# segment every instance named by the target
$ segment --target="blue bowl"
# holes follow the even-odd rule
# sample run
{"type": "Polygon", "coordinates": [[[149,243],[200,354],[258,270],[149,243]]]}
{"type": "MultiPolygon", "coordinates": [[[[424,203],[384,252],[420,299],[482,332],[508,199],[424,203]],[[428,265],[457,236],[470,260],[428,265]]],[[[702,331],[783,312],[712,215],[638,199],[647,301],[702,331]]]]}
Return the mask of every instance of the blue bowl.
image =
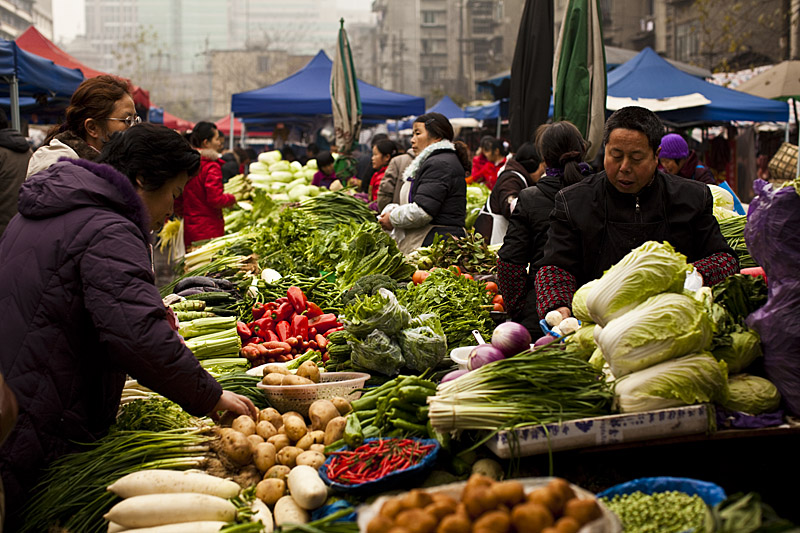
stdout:
{"type": "MultiPolygon", "coordinates": [[[[540,319],[539,323],[541,328],[545,335],[550,335],[557,338],[557,339],[561,339],[563,336],[556,333],[551,329],[545,319],[540,319]]],[[[583,324],[579,319],[578,324],[583,324]]]]}
{"type": "MultiPolygon", "coordinates": [[[[429,470],[434,466],[440,447],[439,441],[433,439],[413,439],[424,445],[434,444],[434,447],[418,463],[406,469],[393,472],[377,480],[353,485],[339,483],[331,480],[327,474],[327,467],[336,456],[332,454],[318,470],[319,475],[327,485],[341,492],[358,494],[363,493],[375,493],[389,491],[409,485],[418,485],[420,481],[420,476],[429,470]]],[[[365,439],[364,443],[380,440],[379,438],[365,439]]],[[[346,446],[336,451],[345,451],[350,449],[346,446]]],[[[396,438],[388,438],[382,440],[401,440],[396,438]]]]}
{"type": "Polygon", "coordinates": [[[691,495],[697,495],[701,497],[708,507],[712,507],[726,499],[727,496],[723,488],[713,483],[688,478],[668,477],[652,477],[650,478],[641,478],[617,485],[597,494],[597,498],[612,498],[613,496],[629,494],[638,491],[648,494],[670,491],[679,491],[691,495]]]}

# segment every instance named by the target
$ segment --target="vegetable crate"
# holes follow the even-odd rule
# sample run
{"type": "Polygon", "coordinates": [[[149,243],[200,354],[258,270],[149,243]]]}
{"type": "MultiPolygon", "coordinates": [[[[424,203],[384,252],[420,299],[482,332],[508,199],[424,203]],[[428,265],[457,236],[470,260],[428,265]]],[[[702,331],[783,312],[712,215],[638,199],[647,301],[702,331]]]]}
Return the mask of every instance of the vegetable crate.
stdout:
{"type": "MultiPolygon", "coordinates": [[[[519,456],[528,456],[546,453],[550,450],[557,451],[655,439],[663,437],[682,436],[710,432],[713,428],[714,411],[712,405],[702,404],[637,413],[630,413],[575,420],[558,423],[520,427],[516,429],[519,456]]],[[[508,459],[515,455],[516,444],[512,442],[510,431],[501,431],[487,442],[488,448],[500,458],[508,459]]]]}
{"type": "Polygon", "coordinates": [[[313,402],[319,399],[330,399],[336,397],[341,397],[350,401],[360,398],[361,392],[357,389],[361,389],[369,378],[369,374],[358,372],[322,372],[320,376],[320,383],[309,385],[265,385],[259,382],[257,385],[272,406],[280,412],[296,411],[304,416],[308,416],[308,409],[313,402]]]}

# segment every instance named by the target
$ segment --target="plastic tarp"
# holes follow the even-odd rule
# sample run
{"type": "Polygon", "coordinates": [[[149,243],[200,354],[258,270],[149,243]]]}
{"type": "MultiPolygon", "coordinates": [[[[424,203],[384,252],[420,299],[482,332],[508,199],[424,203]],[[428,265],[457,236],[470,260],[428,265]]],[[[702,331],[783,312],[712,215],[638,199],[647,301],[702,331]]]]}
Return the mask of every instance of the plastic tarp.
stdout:
{"type": "MultiPolygon", "coordinates": [[[[59,66],[48,60],[25,51],[12,41],[0,40],[0,76],[7,77],[17,76],[19,86],[19,97],[28,96],[45,95],[65,98],[69,98],[84,78],[80,71],[59,66]]],[[[10,80],[6,80],[0,87],[0,96],[9,97],[10,93],[10,80]]],[[[19,104],[24,105],[31,101],[21,99],[19,104]]]]}
{"type": "MultiPolygon", "coordinates": [[[[281,81],[267,87],[232,95],[232,110],[235,116],[243,119],[245,123],[257,122],[258,118],[273,119],[284,117],[283,121],[288,121],[293,117],[303,117],[332,114],[330,89],[332,66],[332,60],[321,50],[308,64],[299,71],[281,81]]],[[[363,118],[392,118],[423,114],[425,107],[424,98],[384,90],[359,80],[358,85],[362,103],[363,118]]]]}
{"type": "Polygon", "coordinates": [[[150,122],[163,125],[175,130],[184,131],[190,130],[194,128],[194,123],[175,116],[167,112],[163,108],[155,107],[151,107],[148,116],[150,122]]]}
{"type": "Polygon", "coordinates": [[[714,122],[744,121],[765,122],[787,122],[789,117],[788,104],[753,96],[709,83],[686,73],[671,65],[648,47],[641,51],[637,56],[609,73],[607,79],[607,95],[619,98],[666,98],[698,93],[712,102],[705,105],[683,109],[660,112],[659,117],[674,124],[694,124],[714,122]]]}

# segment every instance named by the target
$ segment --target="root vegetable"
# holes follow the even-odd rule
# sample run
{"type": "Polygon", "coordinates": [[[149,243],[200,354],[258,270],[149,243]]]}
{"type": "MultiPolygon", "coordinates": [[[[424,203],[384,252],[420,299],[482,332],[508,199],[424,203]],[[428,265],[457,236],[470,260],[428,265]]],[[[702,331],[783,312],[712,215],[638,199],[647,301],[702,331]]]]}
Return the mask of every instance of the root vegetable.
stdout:
{"type": "Polygon", "coordinates": [[[297,441],[296,446],[304,450],[310,449],[310,446],[314,444],[323,444],[325,436],[325,431],[312,431],[307,433],[301,439],[297,441]]]}
{"type": "Polygon", "coordinates": [[[239,432],[231,429],[223,433],[221,439],[222,451],[229,457],[231,461],[240,466],[248,464],[250,462],[252,455],[250,444],[246,436],[239,432]]]}
{"type": "Polygon", "coordinates": [[[259,444],[264,442],[264,439],[258,435],[254,434],[252,435],[247,436],[247,439],[251,447],[251,450],[254,451],[256,446],[259,444]]]}
{"type": "Polygon", "coordinates": [[[553,517],[549,509],[540,504],[534,503],[524,503],[514,507],[511,514],[511,520],[515,528],[518,533],[539,533],[542,529],[553,525],[553,517]]]}
{"type": "Polygon", "coordinates": [[[278,386],[282,385],[283,379],[286,375],[277,373],[270,373],[265,376],[262,380],[262,384],[270,386],[278,386]]]}
{"type": "Polygon", "coordinates": [[[352,411],[352,407],[349,401],[342,397],[335,397],[331,399],[331,401],[337,409],[340,415],[343,416],[352,411]]]}
{"type": "Polygon", "coordinates": [[[299,366],[295,375],[309,379],[313,383],[320,383],[320,373],[319,368],[314,362],[310,361],[306,361],[299,366]]]}
{"type": "Polygon", "coordinates": [[[108,525],[107,533],[120,533],[124,531],[126,531],[127,528],[113,522],[109,522],[108,525]]]}
{"type": "Polygon", "coordinates": [[[511,527],[511,520],[507,511],[493,510],[485,513],[476,520],[473,526],[474,530],[478,531],[482,530],[497,533],[508,533],[511,527]]]}
{"type": "Polygon", "coordinates": [[[400,512],[395,519],[395,525],[416,533],[433,533],[437,525],[435,518],[427,514],[423,509],[417,508],[404,510],[400,512]]]}
{"type": "Polygon", "coordinates": [[[489,487],[483,486],[479,486],[467,491],[463,499],[467,512],[473,520],[485,512],[492,510],[498,505],[489,487]]]}
{"type": "Polygon", "coordinates": [[[254,420],[250,416],[246,415],[241,415],[234,420],[232,424],[232,429],[238,431],[244,435],[247,436],[255,434],[256,424],[254,420]]]}
{"type": "Polygon", "coordinates": [[[288,417],[284,416],[284,424],[286,435],[292,442],[297,442],[309,431],[303,418],[298,416],[292,416],[288,417]]]}
{"type": "Polygon", "coordinates": [[[565,516],[559,519],[554,525],[553,529],[558,533],[577,533],[581,527],[581,524],[575,519],[571,517],[565,516]]]}
{"type": "Polygon", "coordinates": [[[260,436],[262,439],[266,440],[275,435],[279,433],[276,428],[271,422],[264,420],[260,420],[256,425],[256,434],[260,436]]]}
{"type": "Polygon", "coordinates": [[[280,385],[283,386],[311,385],[314,385],[314,382],[307,378],[301,376],[295,375],[285,375],[282,379],[280,385]]]}
{"type": "Polygon", "coordinates": [[[582,526],[600,517],[602,513],[594,498],[582,499],[572,498],[566,502],[563,515],[574,519],[582,526]]]}
{"type": "Polygon", "coordinates": [[[575,498],[575,494],[567,481],[561,478],[556,478],[549,482],[546,488],[552,495],[554,499],[554,506],[555,508],[554,513],[559,514],[569,500],[575,498]]]}
{"type": "Polygon", "coordinates": [[[296,465],[306,465],[311,467],[316,470],[317,469],[324,464],[326,459],[325,455],[316,451],[312,451],[308,450],[303,452],[296,457],[296,465]]]}
{"type": "Polygon", "coordinates": [[[286,489],[286,484],[284,480],[279,478],[269,478],[259,482],[256,487],[256,497],[267,505],[274,505],[279,499],[285,495],[286,489]]]}
{"type": "Polygon", "coordinates": [[[176,493],[174,494],[153,494],[137,496],[125,499],[113,506],[104,516],[106,520],[111,521],[130,529],[165,525],[173,523],[195,521],[219,521],[228,522],[234,520],[236,513],[236,508],[232,503],[225,499],[210,495],[195,493],[176,493]]]}
{"type": "Polygon", "coordinates": [[[277,451],[275,445],[266,441],[256,445],[253,455],[253,461],[255,465],[261,473],[265,473],[276,464],[276,457],[277,451]]]}
{"type": "Polygon", "coordinates": [[[329,421],[341,415],[332,401],[325,399],[320,399],[312,403],[309,408],[309,417],[311,421],[311,430],[325,430],[329,421]]]}
{"type": "Polygon", "coordinates": [[[346,418],[342,416],[338,416],[329,421],[325,430],[325,435],[323,443],[327,446],[343,438],[344,431],[346,424],[346,418]]]}
{"type": "Polygon", "coordinates": [[[287,369],[285,365],[269,364],[264,367],[263,371],[263,375],[265,376],[271,373],[275,373],[285,375],[291,374],[291,372],[287,369]]]}
{"type": "Polygon", "coordinates": [[[425,491],[418,489],[413,489],[401,497],[401,502],[404,508],[409,509],[417,508],[421,509],[433,503],[432,497],[425,491]]]}
{"type": "Polygon", "coordinates": [[[284,496],[275,503],[274,513],[275,525],[280,526],[286,523],[301,524],[305,524],[309,522],[310,518],[309,513],[295,502],[292,496],[284,496]]]}
{"type": "Polygon", "coordinates": [[[291,470],[287,479],[287,485],[294,501],[302,508],[308,510],[313,510],[323,505],[327,498],[327,487],[320,477],[316,470],[310,466],[304,465],[298,465],[291,470]]]}
{"type": "Polygon", "coordinates": [[[276,478],[286,480],[291,469],[288,466],[276,464],[265,473],[264,479],[276,478]]]}
{"type": "Polygon", "coordinates": [[[292,446],[286,446],[277,452],[277,459],[278,463],[288,467],[293,468],[296,466],[296,459],[299,454],[302,453],[302,450],[296,447],[292,446]]]}
{"type": "Polygon", "coordinates": [[[273,425],[276,430],[280,428],[283,424],[283,419],[280,413],[276,409],[272,408],[264,408],[259,413],[258,421],[265,421],[269,422],[273,425]]]}
{"type": "Polygon", "coordinates": [[[284,434],[278,434],[266,440],[273,445],[278,452],[283,448],[290,445],[290,442],[288,436],[284,434]]]}
{"type": "Polygon", "coordinates": [[[310,451],[315,451],[324,454],[325,446],[325,444],[312,444],[309,448],[310,451]]]}
{"type": "Polygon", "coordinates": [[[437,522],[446,516],[454,513],[456,508],[456,503],[449,503],[441,501],[437,502],[435,501],[424,508],[425,512],[430,515],[436,518],[437,522]]]}
{"type": "Polygon", "coordinates": [[[503,475],[503,470],[501,466],[498,462],[491,459],[480,459],[474,463],[471,470],[472,474],[479,474],[496,481],[502,479],[503,475]]]}
{"type": "Polygon", "coordinates": [[[507,482],[497,483],[491,486],[490,490],[499,504],[504,504],[510,508],[519,503],[525,500],[524,488],[522,484],[516,481],[505,481],[507,482]]]}
{"type": "Polygon", "coordinates": [[[150,494],[177,493],[203,493],[226,499],[235,497],[241,490],[240,486],[232,481],[202,473],[165,470],[146,470],[129,474],[121,478],[108,487],[108,490],[122,498],[128,498],[141,495],[150,494]]]}
{"type": "Polygon", "coordinates": [[[392,528],[393,524],[392,520],[382,515],[378,514],[371,520],[367,526],[366,533],[386,533],[392,528]]]}
{"type": "Polygon", "coordinates": [[[272,533],[274,527],[274,523],[271,511],[264,502],[256,498],[251,505],[251,510],[253,513],[251,520],[255,522],[261,522],[262,526],[263,526],[262,533],[272,533]]]}
{"type": "Polygon", "coordinates": [[[392,520],[405,508],[401,502],[400,498],[392,498],[384,503],[378,513],[392,520]]]}
{"type": "Polygon", "coordinates": [[[472,524],[466,516],[461,514],[453,514],[443,518],[436,531],[438,533],[470,533],[472,524]]]}
{"type": "Polygon", "coordinates": [[[194,521],[192,522],[174,523],[151,527],[131,529],[115,530],[121,532],[140,533],[138,532],[149,533],[184,533],[188,531],[195,533],[218,533],[220,529],[229,523],[221,521],[194,521]]]}

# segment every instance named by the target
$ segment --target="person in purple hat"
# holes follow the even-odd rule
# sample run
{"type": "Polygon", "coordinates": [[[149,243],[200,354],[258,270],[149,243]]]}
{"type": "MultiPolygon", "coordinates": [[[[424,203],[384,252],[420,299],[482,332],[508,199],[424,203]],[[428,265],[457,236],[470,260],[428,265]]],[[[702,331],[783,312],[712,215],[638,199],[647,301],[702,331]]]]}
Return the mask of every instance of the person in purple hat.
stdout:
{"type": "Polygon", "coordinates": [[[718,183],[710,170],[699,162],[698,156],[694,150],[690,150],[686,141],[678,134],[672,133],[664,136],[661,141],[659,156],[659,162],[663,168],[667,173],[705,183],[714,185],[718,183]]]}

